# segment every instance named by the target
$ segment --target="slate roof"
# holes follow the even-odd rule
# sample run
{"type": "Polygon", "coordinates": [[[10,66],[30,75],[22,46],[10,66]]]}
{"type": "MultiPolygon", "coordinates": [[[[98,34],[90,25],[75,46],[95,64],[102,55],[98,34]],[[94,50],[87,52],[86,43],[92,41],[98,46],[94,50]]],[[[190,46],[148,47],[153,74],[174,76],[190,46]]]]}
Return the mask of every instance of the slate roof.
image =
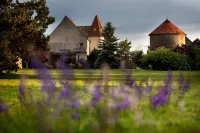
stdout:
{"type": "Polygon", "coordinates": [[[78,30],[86,37],[88,36],[88,33],[90,26],[77,26],[78,30]]]}
{"type": "Polygon", "coordinates": [[[167,19],[165,21],[152,32],[148,35],[150,36],[152,35],[156,35],[171,34],[182,34],[186,35],[184,32],[171,22],[167,19]]]}

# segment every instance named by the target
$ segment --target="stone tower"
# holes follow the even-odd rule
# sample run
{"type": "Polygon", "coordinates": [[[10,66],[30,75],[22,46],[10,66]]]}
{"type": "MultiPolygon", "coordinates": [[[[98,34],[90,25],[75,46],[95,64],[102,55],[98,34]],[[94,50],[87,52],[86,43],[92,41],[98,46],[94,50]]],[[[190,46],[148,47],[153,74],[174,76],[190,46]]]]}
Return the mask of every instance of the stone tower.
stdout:
{"type": "Polygon", "coordinates": [[[153,50],[159,47],[161,47],[163,46],[167,48],[174,48],[178,45],[181,45],[186,43],[186,34],[180,29],[167,19],[165,21],[152,32],[149,34],[150,38],[150,50],[153,50]]]}
{"type": "Polygon", "coordinates": [[[90,27],[88,33],[89,49],[89,53],[91,53],[91,52],[94,48],[98,49],[98,44],[99,46],[100,41],[104,39],[103,34],[102,36],[103,30],[99,17],[96,15],[91,26],[90,27]]]}

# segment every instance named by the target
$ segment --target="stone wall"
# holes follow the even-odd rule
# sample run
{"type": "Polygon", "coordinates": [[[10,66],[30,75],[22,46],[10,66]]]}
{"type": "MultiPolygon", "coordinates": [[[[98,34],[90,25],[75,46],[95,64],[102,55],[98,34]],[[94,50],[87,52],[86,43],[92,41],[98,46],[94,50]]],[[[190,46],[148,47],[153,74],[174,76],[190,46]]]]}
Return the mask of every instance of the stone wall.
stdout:
{"type": "Polygon", "coordinates": [[[175,35],[151,35],[150,38],[150,49],[152,50],[163,46],[169,48],[174,48],[178,45],[186,44],[185,43],[185,35],[181,34],[177,34],[175,35]]]}

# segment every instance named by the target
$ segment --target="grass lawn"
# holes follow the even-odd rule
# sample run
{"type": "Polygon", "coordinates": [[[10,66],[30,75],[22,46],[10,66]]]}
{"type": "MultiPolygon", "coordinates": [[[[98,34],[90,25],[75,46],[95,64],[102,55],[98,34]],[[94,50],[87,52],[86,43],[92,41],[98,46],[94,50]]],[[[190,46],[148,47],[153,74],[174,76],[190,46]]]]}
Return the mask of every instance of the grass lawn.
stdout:
{"type": "MultiPolygon", "coordinates": [[[[157,123],[162,128],[166,126],[166,131],[170,126],[170,122],[174,123],[178,123],[177,126],[181,123],[182,128],[189,123],[197,122],[196,115],[199,103],[200,98],[200,71],[173,71],[173,79],[174,83],[177,82],[178,76],[182,73],[187,78],[191,79],[190,92],[187,93],[184,98],[185,105],[185,109],[182,113],[174,108],[173,110],[173,106],[168,107],[169,112],[162,116],[157,116],[163,113],[164,114],[163,110],[159,110],[158,113],[153,114],[149,114],[149,108],[145,105],[147,101],[144,101],[144,106],[142,106],[143,113],[143,117],[149,118],[149,119],[153,118],[159,121],[157,123]]],[[[0,76],[0,99],[2,99],[12,107],[17,108],[19,104],[18,99],[19,79],[21,75],[26,74],[28,78],[27,84],[29,88],[33,91],[33,96],[39,98],[40,96],[40,81],[36,79],[35,71],[31,70],[19,70],[17,73],[13,74],[0,76]]],[[[99,79],[102,71],[98,70],[79,70],[73,70],[74,75],[74,79],[70,81],[75,84],[76,88],[77,86],[81,90],[89,84],[91,84],[99,79]]],[[[152,81],[154,81],[157,86],[163,82],[167,75],[167,71],[161,71],[139,70],[128,70],[132,73],[132,77],[138,82],[144,79],[149,79],[152,81]]],[[[110,70],[108,74],[110,75],[109,85],[116,85],[123,84],[126,77],[126,72],[121,70],[110,70]]],[[[53,78],[58,82],[59,82],[59,70],[49,70],[53,74],[53,78]]],[[[136,131],[143,132],[153,132],[153,128],[151,131],[149,125],[144,126],[136,131]]],[[[60,86],[59,83],[57,85],[60,86]]],[[[152,123],[154,122],[149,122],[152,123]]]]}

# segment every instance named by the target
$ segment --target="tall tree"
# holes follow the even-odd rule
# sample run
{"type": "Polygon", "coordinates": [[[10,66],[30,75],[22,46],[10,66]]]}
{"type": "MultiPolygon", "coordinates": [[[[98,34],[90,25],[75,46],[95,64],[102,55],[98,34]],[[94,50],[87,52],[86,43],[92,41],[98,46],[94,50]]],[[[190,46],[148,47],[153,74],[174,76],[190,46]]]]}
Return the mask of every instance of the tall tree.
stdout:
{"type": "Polygon", "coordinates": [[[49,16],[49,10],[46,4],[46,0],[31,0],[23,2],[15,1],[10,0],[9,2],[2,4],[3,13],[1,13],[0,21],[0,25],[4,25],[2,26],[5,27],[0,29],[0,34],[2,35],[0,39],[1,42],[7,42],[7,46],[10,50],[13,55],[22,58],[25,63],[27,64],[29,60],[31,50],[47,50],[49,49],[47,44],[48,44],[49,37],[44,35],[44,33],[48,27],[48,25],[52,24],[55,20],[53,16],[49,16]]]}
{"type": "Polygon", "coordinates": [[[112,68],[118,68],[119,66],[119,59],[117,57],[116,53],[118,49],[118,39],[114,34],[116,28],[115,28],[111,22],[107,22],[104,27],[103,34],[104,38],[99,45],[99,49],[100,53],[99,53],[96,61],[95,62],[95,67],[98,68],[103,64],[106,63],[112,68]]]}

